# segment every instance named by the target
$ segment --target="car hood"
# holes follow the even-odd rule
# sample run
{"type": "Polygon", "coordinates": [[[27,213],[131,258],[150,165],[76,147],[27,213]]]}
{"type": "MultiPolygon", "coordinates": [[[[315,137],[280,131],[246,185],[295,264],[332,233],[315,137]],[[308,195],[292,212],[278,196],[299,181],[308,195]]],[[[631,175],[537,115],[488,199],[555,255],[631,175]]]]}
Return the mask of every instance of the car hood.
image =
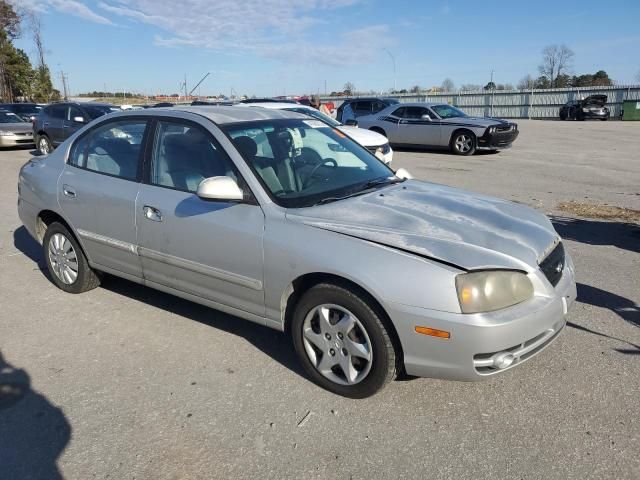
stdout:
{"type": "Polygon", "coordinates": [[[15,123],[0,123],[0,131],[8,131],[16,133],[32,133],[32,124],[29,122],[17,122],[15,123]]]}
{"type": "Polygon", "coordinates": [[[366,147],[380,146],[388,143],[388,139],[384,136],[380,134],[370,130],[353,126],[342,125],[337,128],[352,138],[360,144],[366,147]]]}
{"type": "Polygon", "coordinates": [[[598,94],[594,95],[591,95],[582,100],[583,105],[594,105],[603,106],[606,104],[607,100],[607,96],[603,94],[598,94]]]}
{"type": "Polygon", "coordinates": [[[287,210],[287,218],[314,227],[365,240],[439,261],[466,270],[504,268],[532,271],[560,240],[551,223],[546,216],[528,207],[516,203],[437,184],[409,180],[402,183],[380,189],[373,192],[324,205],[287,210]]]}
{"type": "Polygon", "coordinates": [[[497,125],[503,125],[511,123],[502,119],[487,117],[454,117],[452,118],[442,119],[441,123],[447,123],[473,126],[486,127],[497,125]]]}

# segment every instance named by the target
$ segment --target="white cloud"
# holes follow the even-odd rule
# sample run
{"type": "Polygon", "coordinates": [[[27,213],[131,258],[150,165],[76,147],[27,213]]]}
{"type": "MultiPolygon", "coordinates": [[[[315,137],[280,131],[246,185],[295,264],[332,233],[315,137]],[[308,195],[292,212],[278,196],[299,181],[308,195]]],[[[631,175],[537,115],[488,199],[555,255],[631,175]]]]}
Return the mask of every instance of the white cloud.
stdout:
{"type": "Polygon", "coordinates": [[[88,20],[96,23],[108,25],[113,25],[112,21],[105,17],[96,13],[88,7],[83,2],[76,0],[8,0],[8,2],[18,9],[24,9],[42,13],[52,10],[62,12],[88,20]]]}
{"type": "Polygon", "coordinates": [[[363,0],[185,0],[178,5],[172,0],[105,0],[97,4],[101,10],[126,19],[155,26],[164,32],[154,37],[154,44],[167,47],[200,47],[233,54],[240,53],[253,53],[260,56],[280,59],[305,60],[326,64],[363,63],[372,59],[376,50],[390,43],[387,26],[377,25],[349,31],[328,41],[316,39],[315,34],[324,30],[331,31],[331,19],[337,11],[358,4],[363,0]]]}

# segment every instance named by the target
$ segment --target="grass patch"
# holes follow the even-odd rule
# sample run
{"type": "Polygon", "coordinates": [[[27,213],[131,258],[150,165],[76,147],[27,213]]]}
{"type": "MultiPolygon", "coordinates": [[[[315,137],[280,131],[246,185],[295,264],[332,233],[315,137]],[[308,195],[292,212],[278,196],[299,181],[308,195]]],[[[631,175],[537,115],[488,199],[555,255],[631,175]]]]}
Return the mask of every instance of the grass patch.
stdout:
{"type": "Polygon", "coordinates": [[[595,204],[570,201],[568,202],[562,202],[558,204],[557,209],[561,211],[569,213],[582,217],[609,220],[621,220],[627,222],[640,223],[640,210],[637,210],[603,204],[595,204]]]}

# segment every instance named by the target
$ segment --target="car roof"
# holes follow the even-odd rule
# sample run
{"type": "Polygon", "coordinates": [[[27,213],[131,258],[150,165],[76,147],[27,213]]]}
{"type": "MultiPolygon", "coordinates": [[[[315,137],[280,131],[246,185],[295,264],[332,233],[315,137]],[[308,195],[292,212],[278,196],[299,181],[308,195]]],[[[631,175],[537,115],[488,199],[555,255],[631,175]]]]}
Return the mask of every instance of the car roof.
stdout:
{"type": "Polygon", "coordinates": [[[117,112],[110,115],[110,119],[116,116],[159,115],[163,113],[182,112],[196,114],[209,119],[217,125],[276,119],[308,119],[308,116],[294,112],[270,108],[257,107],[249,108],[240,108],[237,106],[186,106],[162,107],[152,109],[117,112]]]}
{"type": "Polygon", "coordinates": [[[440,102],[410,102],[406,103],[402,103],[393,105],[391,106],[400,107],[426,107],[441,106],[448,105],[448,104],[440,102]]]}
{"type": "Polygon", "coordinates": [[[310,109],[314,109],[311,107],[306,105],[284,102],[266,102],[262,103],[240,103],[235,106],[244,108],[251,107],[259,107],[271,109],[288,109],[295,108],[310,109]]]}

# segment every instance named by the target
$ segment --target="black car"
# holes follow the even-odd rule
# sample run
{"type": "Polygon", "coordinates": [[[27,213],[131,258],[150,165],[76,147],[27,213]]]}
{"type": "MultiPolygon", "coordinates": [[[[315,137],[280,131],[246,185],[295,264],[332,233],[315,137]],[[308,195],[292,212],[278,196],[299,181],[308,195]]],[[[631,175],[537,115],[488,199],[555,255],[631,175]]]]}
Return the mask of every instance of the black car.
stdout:
{"type": "Polygon", "coordinates": [[[33,103],[0,103],[0,110],[14,113],[19,116],[28,121],[33,121],[36,116],[40,113],[43,107],[40,105],[33,103]]]}
{"type": "Polygon", "coordinates": [[[34,140],[39,151],[43,154],[48,154],[57,146],[63,142],[70,136],[89,122],[96,118],[120,109],[112,105],[103,103],[84,103],[62,102],[60,103],[54,103],[44,107],[33,123],[34,140]]]}
{"type": "Polygon", "coordinates": [[[337,108],[336,120],[344,124],[361,116],[368,115],[378,112],[392,105],[401,103],[399,101],[394,99],[373,97],[369,98],[364,97],[362,98],[347,99],[337,108]]]}
{"type": "Polygon", "coordinates": [[[605,121],[610,118],[610,111],[605,105],[607,101],[607,95],[598,94],[596,95],[591,95],[581,100],[573,100],[568,102],[560,108],[559,114],[560,120],[574,119],[574,120],[597,119],[605,121]]]}

